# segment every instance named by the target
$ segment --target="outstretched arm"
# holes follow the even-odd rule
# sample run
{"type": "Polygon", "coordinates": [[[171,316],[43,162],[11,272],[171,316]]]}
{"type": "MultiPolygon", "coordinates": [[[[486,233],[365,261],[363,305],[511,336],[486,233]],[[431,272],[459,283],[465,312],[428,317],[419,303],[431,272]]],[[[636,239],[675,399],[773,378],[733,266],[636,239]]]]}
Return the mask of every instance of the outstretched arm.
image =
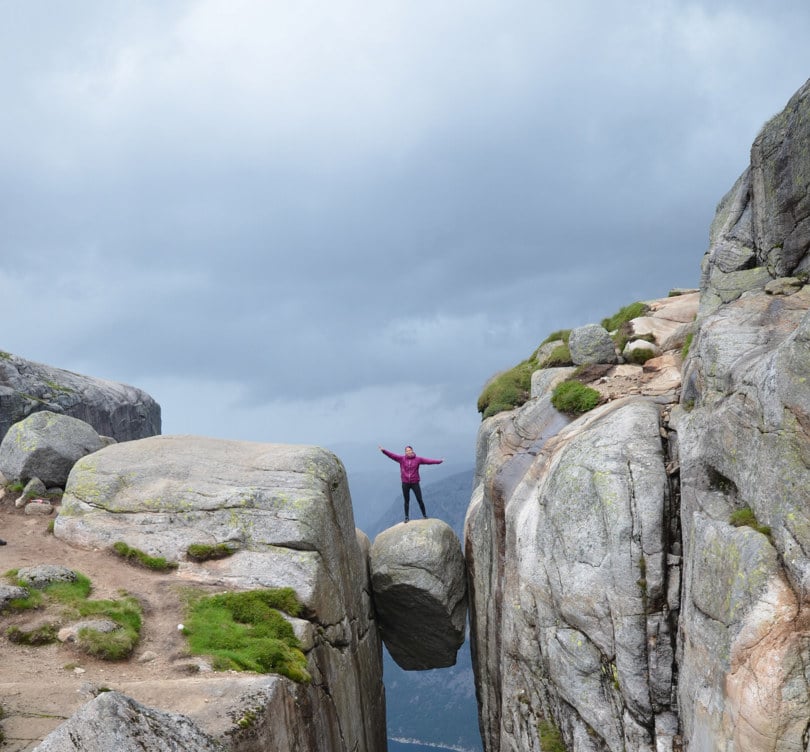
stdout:
{"type": "Polygon", "coordinates": [[[391,459],[398,462],[403,459],[403,455],[398,455],[388,450],[383,448],[382,446],[377,446],[380,451],[391,459]]]}
{"type": "Polygon", "coordinates": [[[419,457],[420,464],[440,464],[444,462],[444,458],[440,459],[435,459],[425,458],[419,457]]]}

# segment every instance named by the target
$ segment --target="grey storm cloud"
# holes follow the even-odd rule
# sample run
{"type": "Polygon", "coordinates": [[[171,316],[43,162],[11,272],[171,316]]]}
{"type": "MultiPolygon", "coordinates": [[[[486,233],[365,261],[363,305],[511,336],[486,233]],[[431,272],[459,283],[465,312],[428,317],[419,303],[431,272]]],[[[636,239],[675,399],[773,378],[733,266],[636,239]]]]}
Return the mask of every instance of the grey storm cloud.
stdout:
{"type": "MultiPolygon", "coordinates": [[[[665,295],[670,287],[696,285],[714,207],[747,163],[747,150],[760,127],[810,75],[809,8],[799,2],[544,2],[479,0],[428,5],[402,1],[267,3],[256,0],[117,3],[19,3],[0,6],[4,119],[0,120],[0,290],[14,319],[4,330],[3,349],[60,366],[153,388],[173,430],[238,431],[259,413],[279,436],[312,434],[317,441],[326,423],[356,439],[426,409],[423,431],[450,431],[466,408],[475,427],[475,395],[489,375],[522,359],[553,329],[595,321],[633,300],[665,295]],[[230,430],[227,410],[202,423],[199,406],[216,400],[218,383],[223,400],[252,415],[230,430]]],[[[418,442],[418,418],[409,433],[418,442]]]]}

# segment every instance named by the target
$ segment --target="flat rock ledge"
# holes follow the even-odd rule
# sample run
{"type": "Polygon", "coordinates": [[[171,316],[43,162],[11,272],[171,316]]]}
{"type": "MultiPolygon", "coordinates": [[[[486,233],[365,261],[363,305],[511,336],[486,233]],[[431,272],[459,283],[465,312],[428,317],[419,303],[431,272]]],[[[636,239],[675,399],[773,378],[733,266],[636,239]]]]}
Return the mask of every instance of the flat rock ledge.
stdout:
{"type": "Polygon", "coordinates": [[[457,651],[464,642],[467,611],[467,595],[464,559],[460,542],[450,526],[436,518],[397,524],[379,534],[372,545],[369,558],[375,607],[384,642],[395,662],[404,670],[426,670],[455,665],[457,651]]]}

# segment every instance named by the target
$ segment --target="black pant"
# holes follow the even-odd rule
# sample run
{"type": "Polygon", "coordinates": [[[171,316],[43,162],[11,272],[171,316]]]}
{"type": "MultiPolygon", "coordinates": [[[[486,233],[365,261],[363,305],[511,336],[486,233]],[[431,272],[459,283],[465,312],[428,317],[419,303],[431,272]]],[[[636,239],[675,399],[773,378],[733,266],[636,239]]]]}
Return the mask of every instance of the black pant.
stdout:
{"type": "Polygon", "coordinates": [[[409,519],[409,501],[411,488],[413,491],[420,508],[423,518],[427,517],[421,491],[419,482],[411,483],[402,482],[402,489],[404,501],[404,508],[405,520],[409,519]]]}

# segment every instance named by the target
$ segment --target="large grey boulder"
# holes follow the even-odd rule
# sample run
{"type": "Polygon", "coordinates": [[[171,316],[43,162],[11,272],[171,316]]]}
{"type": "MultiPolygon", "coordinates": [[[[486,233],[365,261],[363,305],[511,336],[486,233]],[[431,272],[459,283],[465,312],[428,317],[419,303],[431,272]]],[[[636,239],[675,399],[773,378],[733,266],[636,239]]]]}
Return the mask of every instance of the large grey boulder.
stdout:
{"type": "Polygon", "coordinates": [[[106,548],[119,540],[146,553],[179,562],[178,579],[236,589],[293,587],[304,606],[304,616],[312,625],[308,669],[313,679],[286,720],[294,736],[302,723],[314,726],[307,734],[314,746],[299,749],[378,750],[385,746],[385,714],[380,641],[373,615],[366,555],[358,542],[344,467],[332,453],[316,447],[240,442],[189,436],[159,436],[109,446],[78,461],[71,472],[53,534],[79,547],[106,548]],[[191,543],[226,544],[237,552],[228,558],[199,563],[186,559],[186,549],[191,543]]]}
{"type": "Polygon", "coordinates": [[[467,608],[465,567],[460,542],[450,526],[436,518],[399,524],[380,533],[375,539],[370,552],[370,566],[375,609],[385,644],[396,663],[405,670],[423,670],[455,665],[457,651],[464,642],[467,608]]]}
{"type": "Polygon", "coordinates": [[[572,361],[575,365],[612,364],[617,361],[614,343],[607,331],[601,326],[597,324],[591,324],[571,330],[568,344],[572,361]]]}
{"type": "Polygon", "coordinates": [[[157,435],[161,430],[161,408],[150,395],[139,389],[125,384],[83,375],[24,359],[11,353],[0,352],[0,402],[4,408],[0,411],[0,437],[4,436],[11,426],[35,412],[46,410],[71,416],[87,422],[101,435],[123,441],[157,435]]]}
{"type": "Polygon", "coordinates": [[[222,752],[226,749],[201,730],[185,716],[149,708],[117,692],[111,691],[100,694],[81,708],[77,713],[47,736],[33,751],[38,752],[131,752],[222,752]]]}
{"type": "Polygon", "coordinates": [[[12,425],[0,443],[0,470],[7,479],[25,482],[37,477],[46,486],[64,487],[70,470],[78,459],[102,448],[106,443],[91,426],[83,421],[69,416],[48,411],[40,411],[12,425]]]}

